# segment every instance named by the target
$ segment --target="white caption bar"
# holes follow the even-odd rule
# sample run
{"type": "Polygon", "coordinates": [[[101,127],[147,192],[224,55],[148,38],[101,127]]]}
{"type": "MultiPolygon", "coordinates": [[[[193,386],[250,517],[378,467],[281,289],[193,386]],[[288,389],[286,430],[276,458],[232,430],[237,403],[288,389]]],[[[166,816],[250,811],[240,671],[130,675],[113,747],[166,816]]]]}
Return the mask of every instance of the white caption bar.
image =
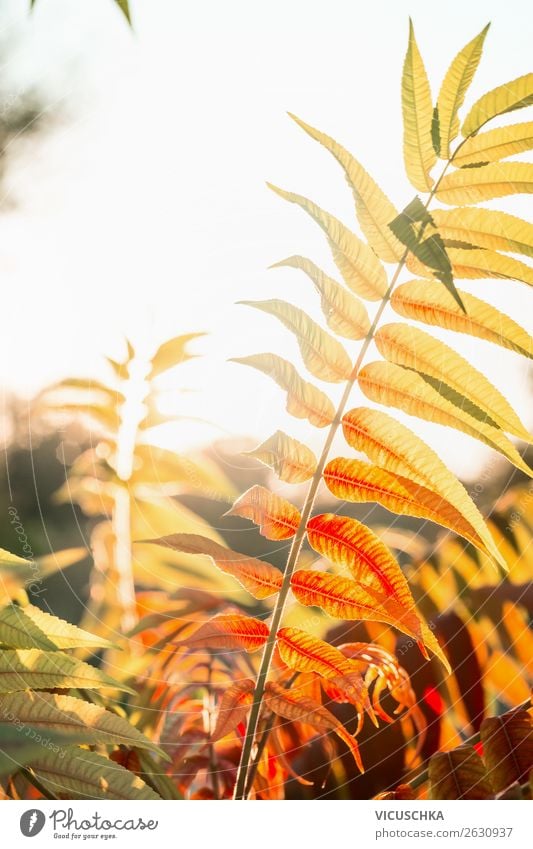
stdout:
{"type": "Polygon", "coordinates": [[[437,803],[340,801],[222,802],[207,801],[183,802],[48,801],[43,803],[5,802],[2,806],[2,846],[39,848],[77,844],[119,847],[156,847],[162,849],[189,846],[203,847],[215,846],[219,849],[267,849],[290,846],[292,842],[307,849],[325,849],[336,844],[348,849],[407,847],[411,849],[448,846],[452,849],[483,849],[505,847],[524,849],[531,845],[531,826],[525,819],[531,817],[531,803],[510,801],[437,803]]]}

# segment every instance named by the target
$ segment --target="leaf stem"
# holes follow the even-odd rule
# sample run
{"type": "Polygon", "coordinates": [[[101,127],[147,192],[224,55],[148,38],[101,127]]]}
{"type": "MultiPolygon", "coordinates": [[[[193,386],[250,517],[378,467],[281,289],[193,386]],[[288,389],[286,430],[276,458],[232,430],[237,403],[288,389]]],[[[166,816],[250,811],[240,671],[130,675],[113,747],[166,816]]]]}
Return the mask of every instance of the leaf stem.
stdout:
{"type": "MultiPolygon", "coordinates": [[[[305,535],[307,523],[311,514],[324,468],[326,464],[332,444],[339,427],[350,395],[356,381],[363,361],[391,295],[410,252],[406,247],[398,263],[387,290],[381,301],[369,330],[364,340],[330,427],[302,509],[300,521],[290,549],[282,585],[273,612],[269,635],[264,649],[253,695],[253,699],[243,744],[234,793],[234,800],[245,800],[251,787],[247,776],[250,766],[266,683],[270,669],[278,631],[281,621],[290,587],[291,579],[299,557],[305,535]]],[[[462,141],[446,163],[441,174],[435,183],[426,201],[425,208],[429,207],[447,170],[463,143],[462,141]]],[[[417,241],[421,241],[425,228],[423,222],[418,233],[417,241]]]]}
{"type": "Polygon", "coordinates": [[[247,776],[267,678],[270,668],[277,635],[290,587],[290,581],[299,557],[305,534],[307,523],[311,514],[324,468],[326,464],[332,444],[341,422],[350,394],[357,379],[359,370],[383,313],[409,252],[406,248],[377,311],[371,326],[364,340],[330,427],[302,509],[300,522],[290,549],[281,589],[278,595],[272,618],[269,636],[264,648],[253,697],[251,709],[242,750],[234,796],[235,801],[246,799],[247,776]]]}

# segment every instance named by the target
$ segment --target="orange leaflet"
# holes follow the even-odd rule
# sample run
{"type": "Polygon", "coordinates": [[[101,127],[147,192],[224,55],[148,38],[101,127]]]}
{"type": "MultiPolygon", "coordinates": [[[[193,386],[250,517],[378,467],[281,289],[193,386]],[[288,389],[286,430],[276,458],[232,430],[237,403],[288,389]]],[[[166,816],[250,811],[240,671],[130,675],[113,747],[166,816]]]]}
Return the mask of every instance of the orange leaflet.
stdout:
{"type": "Polygon", "coordinates": [[[300,629],[287,627],[279,630],[277,634],[277,647],[284,662],[290,667],[302,672],[314,672],[325,678],[334,678],[340,676],[349,675],[359,668],[338,650],[327,643],[306,633],[300,629]]]}
{"type": "Polygon", "coordinates": [[[413,636],[412,629],[403,625],[402,619],[406,616],[406,612],[395,600],[384,594],[351,579],[317,571],[299,570],[292,576],[291,587],[294,594],[301,603],[307,606],[319,606],[330,615],[340,619],[381,621],[396,626],[413,636]]]}
{"type": "Polygon", "coordinates": [[[294,536],[300,521],[300,514],[297,508],[281,497],[274,494],[262,486],[256,485],[247,490],[240,498],[236,500],[232,507],[225,515],[238,516],[249,519],[259,526],[260,533],[267,538],[273,540],[282,540],[294,536]]]}
{"type": "Polygon", "coordinates": [[[376,620],[395,624],[398,628],[416,639],[423,654],[427,658],[426,645],[447,665],[439,645],[434,636],[417,612],[408,584],[398,564],[389,550],[373,532],[355,519],[331,514],[323,514],[312,518],[307,525],[308,538],[311,546],[336,565],[349,569],[357,583],[361,585],[368,596],[373,596],[376,603],[376,620]]]}
{"type": "Polygon", "coordinates": [[[272,712],[291,721],[298,721],[311,725],[319,731],[324,733],[333,732],[348,746],[360,771],[364,772],[357,742],[353,736],[348,733],[340,721],[325,707],[313,699],[300,694],[296,689],[288,690],[270,681],[266,686],[265,703],[272,712]]]}
{"type": "Polygon", "coordinates": [[[437,493],[405,477],[395,474],[363,461],[354,459],[336,458],[327,464],[323,474],[324,479],[330,491],[339,499],[352,502],[376,502],[394,513],[428,519],[459,534],[485,552],[486,548],[474,529],[454,506],[437,493]]]}
{"type": "Polygon", "coordinates": [[[261,648],[266,642],[269,632],[268,626],[260,620],[241,614],[220,614],[205,622],[183,639],[176,641],[173,645],[194,649],[202,648],[255,651],[261,648]]]}
{"type": "Polygon", "coordinates": [[[261,599],[266,598],[278,592],[282,583],[282,575],[280,571],[269,563],[245,555],[227,548],[203,535],[180,533],[142,542],[152,543],[188,554],[199,554],[209,556],[220,570],[235,577],[243,587],[256,598],[261,599]]]}
{"type": "Polygon", "coordinates": [[[310,545],[320,554],[339,566],[349,569],[354,579],[366,589],[393,599],[404,609],[413,611],[413,629],[417,630],[418,618],[414,612],[414,603],[406,580],[397,562],[389,550],[371,530],[356,520],[348,517],[331,514],[322,514],[312,518],[307,525],[307,534],[310,545]]]}
{"type": "Polygon", "coordinates": [[[249,679],[244,679],[234,683],[225,692],[220,702],[216,725],[211,737],[212,742],[217,741],[231,733],[240,723],[245,721],[248,710],[252,699],[252,695],[255,685],[253,680],[249,679]]]}
{"type": "Polygon", "coordinates": [[[354,705],[361,715],[364,709],[370,709],[370,715],[373,720],[373,713],[369,705],[368,692],[361,675],[361,664],[348,659],[336,648],[321,640],[299,629],[289,627],[280,629],[277,634],[277,647],[282,660],[291,668],[303,672],[313,672],[325,679],[324,685],[330,697],[340,701],[347,701],[354,705]]]}

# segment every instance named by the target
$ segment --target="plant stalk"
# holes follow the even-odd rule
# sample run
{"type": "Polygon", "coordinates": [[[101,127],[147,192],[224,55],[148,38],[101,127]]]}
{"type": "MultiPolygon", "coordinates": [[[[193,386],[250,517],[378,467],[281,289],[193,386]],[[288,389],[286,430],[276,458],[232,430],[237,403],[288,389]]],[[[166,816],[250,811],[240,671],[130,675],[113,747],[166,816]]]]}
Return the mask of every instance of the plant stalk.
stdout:
{"type": "Polygon", "coordinates": [[[339,427],[350,395],[356,381],[364,357],[373,338],[377,327],[409,252],[407,248],[399,263],[363,343],[350,377],[347,382],[329,431],[302,509],[300,522],[291,546],[281,589],[278,595],[271,622],[269,636],[264,648],[253,697],[251,709],[242,750],[234,796],[235,801],[246,799],[247,774],[249,767],[267,678],[270,668],[277,635],[290,587],[291,578],[298,560],[305,534],[307,523],[310,517],[322,476],[332,444],[339,427]]]}
{"type": "MultiPolygon", "coordinates": [[[[251,788],[248,776],[267,678],[269,673],[277,635],[290,587],[292,575],[297,564],[305,535],[307,523],[310,517],[329,452],[339,427],[350,395],[358,376],[363,360],[372,341],[381,318],[409,254],[407,247],[399,261],[388,288],[380,304],[370,328],[364,340],[332,422],[303,506],[299,525],[291,545],[281,589],[278,595],[271,622],[269,636],[265,645],[253,695],[253,699],[243,744],[234,793],[234,800],[245,800],[251,788]]],[[[438,189],[441,181],[465,140],[459,145],[445,165],[428,196],[425,206],[427,210],[438,189]]],[[[425,229],[424,222],[418,234],[417,242],[421,242],[425,229]]]]}

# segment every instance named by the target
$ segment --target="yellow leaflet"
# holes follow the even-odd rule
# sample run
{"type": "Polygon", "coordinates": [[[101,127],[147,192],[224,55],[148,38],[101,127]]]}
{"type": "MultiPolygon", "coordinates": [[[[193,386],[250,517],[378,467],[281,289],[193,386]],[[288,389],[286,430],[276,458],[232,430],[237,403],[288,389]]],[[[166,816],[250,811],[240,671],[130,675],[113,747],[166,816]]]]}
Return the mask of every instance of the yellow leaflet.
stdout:
{"type": "Polygon", "coordinates": [[[307,212],[326,234],[333,258],[347,286],[360,296],[371,301],[380,300],[387,290],[387,278],[384,267],[372,249],[336,218],[323,210],[307,198],[278,188],[269,184],[270,188],[285,200],[298,205],[307,212]]]}
{"type": "Polygon", "coordinates": [[[302,310],[282,300],[274,299],[263,301],[242,301],[238,303],[253,307],[276,317],[295,335],[299,346],[304,363],[311,374],[322,380],[332,382],[340,382],[349,379],[352,371],[351,361],[343,347],[338,341],[325,331],[302,310]]]}
{"type": "Polygon", "coordinates": [[[457,429],[497,450],[518,468],[532,477],[533,473],[524,461],[514,446],[501,430],[488,424],[457,406],[447,398],[447,388],[445,384],[441,384],[438,391],[428,384],[421,375],[414,371],[394,364],[380,361],[367,364],[359,374],[358,381],[361,389],[369,399],[388,407],[396,407],[411,415],[432,422],[457,429]]]}
{"type": "Polygon", "coordinates": [[[438,98],[437,104],[440,140],[440,158],[447,159],[450,155],[450,142],[457,137],[459,130],[458,112],[464,101],[465,95],[479,64],[485,38],[490,25],[488,25],[459,52],[452,62],[445,76],[438,98]]]}
{"type": "Polygon", "coordinates": [[[469,138],[461,147],[458,155],[454,157],[454,163],[458,168],[473,164],[494,162],[533,148],[533,122],[522,123],[494,129],[469,138]]]}
{"type": "Polygon", "coordinates": [[[502,85],[490,91],[481,97],[470,110],[462,126],[462,135],[467,137],[475,133],[487,122],[498,115],[503,114],[530,105],[533,101],[533,73],[529,73],[523,76],[502,85]]]}
{"type": "Polygon", "coordinates": [[[391,300],[391,306],[400,315],[432,325],[467,334],[492,342],[521,354],[529,358],[533,358],[533,337],[524,329],[510,318],[491,305],[463,291],[457,290],[466,309],[466,315],[461,309],[453,297],[440,282],[433,282],[429,280],[412,280],[401,285],[394,291],[391,300]]]}
{"type": "Polygon", "coordinates": [[[321,297],[321,306],[328,325],[335,333],[349,339],[359,340],[365,337],[370,327],[370,322],[366,308],[362,302],[333,279],[327,275],[310,260],[300,256],[293,256],[272,266],[272,268],[288,266],[303,270],[313,282],[317,291],[321,297]]]}
{"type": "Polygon", "coordinates": [[[232,361],[253,367],[272,377],[278,385],[287,392],[287,411],[298,418],[307,418],[313,426],[324,427],[330,424],[334,417],[335,411],[332,403],[327,396],[313,385],[303,380],[290,362],[272,353],[264,353],[241,358],[233,358],[232,361]]]}
{"type": "Polygon", "coordinates": [[[393,363],[421,372],[455,391],[459,396],[463,396],[491,419],[493,424],[527,441],[531,441],[531,437],[506,399],[484,376],[451,348],[418,328],[400,323],[386,324],[378,331],[375,338],[378,349],[384,358],[393,363]]]}
{"type": "Polygon", "coordinates": [[[443,239],[461,241],[478,247],[492,250],[523,254],[527,256],[533,257],[533,224],[513,215],[499,211],[484,208],[461,207],[449,209],[440,209],[432,211],[432,216],[436,226],[443,239]]]}
{"type": "Polygon", "coordinates": [[[360,226],[369,244],[381,260],[388,262],[398,262],[405,251],[400,241],[394,236],[388,225],[397,217],[398,213],[393,204],[358,161],[343,147],[330,137],[289,113],[298,125],[315,140],[325,147],[335,158],[344,170],[348,183],[354,194],[357,215],[360,226]]]}
{"type": "Polygon", "coordinates": [[[252,451],[246,453],[273,469],[280,479],[288,483],[301,483],[311,478],[316,468],[316,457],[309,448],[297,440],[278,430],[275,434],[252,451]]]}
{"type": "Polygon", "coordinates": [[[485,523],[480,513],[463,486],[442,462],[436,453],[409,429],[384,412],[378,410],[362,407],[351,410],[343,416],[342,422],[344,435],[349,445],[366,454],[372,462],[388,471],[408,478],[427,487],[451,503],[475,530],[496,561],[506,568],[505,562],[498,551],[485,523]]]}
{"type": "Polygon", "coordinates": [[[403,70],[402,87],[402,106],[404,130],[404,158],[407,174],[414,187],[423,192],[431,191],[433,181],[429,173],[437,158],[433,145],[431,134],[433,111],[430,87],[423,61],[418,49],[411,20],[410,22],[409,42],[403,70]]]}
{"type": "Polygon", "coordinates": [[[479,167],[460,169],[445,175],[442,179],[436,194],[437,198],[444,203],[464,205],[472,204],[502,196],[533,192],[533,164],[522,162],[496,162],[479,167]]]}

